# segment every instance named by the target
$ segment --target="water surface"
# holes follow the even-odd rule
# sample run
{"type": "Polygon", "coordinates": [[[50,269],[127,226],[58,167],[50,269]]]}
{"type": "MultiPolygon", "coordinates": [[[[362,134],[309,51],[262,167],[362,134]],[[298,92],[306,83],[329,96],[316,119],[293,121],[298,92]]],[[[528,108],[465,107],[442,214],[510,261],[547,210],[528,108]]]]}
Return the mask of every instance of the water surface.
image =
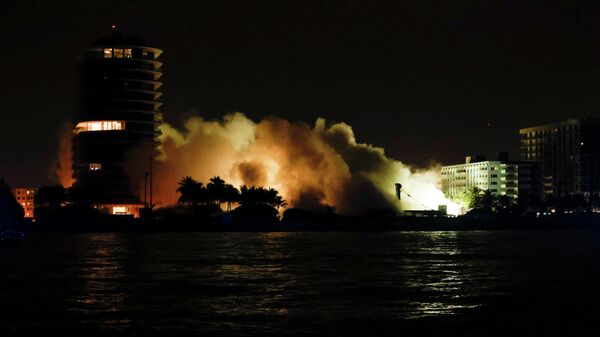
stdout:
{"type": "Polygon", "coordinates": [[[595,335],[595,323],[599,308],[600,231],[482,231],[478,232],[293,233],[217,233],[127,234],[117,233],[36,235],[19,247],[0,247],[0,330],[62,330],[104,334],[159,334],[188,333],[196,335],[248,336],[336,335],[341,336],[400,335],[441,335],[474,336],[518,334],[539,335],[595,335]]]}

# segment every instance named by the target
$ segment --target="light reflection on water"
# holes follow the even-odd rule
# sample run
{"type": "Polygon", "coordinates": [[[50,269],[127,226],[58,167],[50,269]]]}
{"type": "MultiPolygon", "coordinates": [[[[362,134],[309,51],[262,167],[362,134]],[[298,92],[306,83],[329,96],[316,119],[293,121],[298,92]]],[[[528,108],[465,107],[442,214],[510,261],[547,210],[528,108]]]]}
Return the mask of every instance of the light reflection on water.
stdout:
{"type": "Polygon", "coordinates": [[[514,321],[528,317],[555,317],[561,308],[569,307],[583,317],[597,311],[594,303],[600,303],[595,291],[597,276],[596,267],[600,262],[600,236],[586,233],[486,232],[397,232],[393,233],[263,233],[99,234],[38,236],[17,250],[0,252],[7,255],[0,261],[1,309],[9,314],[0,317],[0,327],[47,326],[108,331],[165,332],[192,331],[203,334],[280,336],[324,334],[363,335],[375,328],[385,332],[394,332],[399,324],[454,320],[478,322],[508,316],[514,321]],[[25,303],[38,303],[41,297],[44,303],[32,309],[25,303]]]}
{"type": "Polygon", "coordinates": [[[112,319],[106,317],[125,310],[126,289],[124,285],[126,275],[121,260],[128,255],[127,245],[123,240],[122,235],[111,233],[102,233],[100,234],[90,234],[82,244],[87,246],[85,253],[79,259],[76,264],[79,271],[78,277],[81,282],[81,286],[77,290],[73,297],[75,304],[71,310],[91,317],[91,321],[99,319],[104,327],[108,329],[114,328],[123,329],[127,328],[130,322],[130,318],[112,319]]]}
{"type": "Polygon", "coordinates": [[[465,286],[464,278],[471,275],[464,275],[470,269],[465,261],[453,258],[462,254],[457,241],[457,232],[440,232],[419,233],[419,239],[423,240],[428,243],[413,247],[409,253],[416,257],[407,259],[409,269],[401,273],[412,276],[405,281],[405,285],[417,292],[422,291],[432,294],[426,298],[430,301],[414,301],[408,305],[414,309],[406,316],[411,319],[441,315],[451,315],[460,313],[467,309],[471,309],[480,306],[480,304],[459,304],[454,301],[468,295],[468,290],[465,286]],[[420,260],[417,256],[427,256],[425,261],[420,260]],[[418,271],[412,272],[415,265],[417,265],[418,271]]]}
{"type": "Polygon", "coordinates": [[[289,313],[285,294],[291,292],[295,282],[294,276],[290,274],[284,263],[290,254],[281,244],[284,243],[288,233],[257,233],[255,239],[249,244],[242,243],[245,248],[241,253],[235,242],[217,257],[222,263],[215,263],[214,267],[209,270],[221,285],[242,289],[251,286],[247,296],[252,296],[252,301],[239,301],[238,295],[232,295],[210,302],[215,313],[256,316],[264,315],[269,316],[283,316],[289,313]]]}
{"type": "MultiPolygon", "coordinates": [[[[312,311],[316,308],[329,315],[335,315],[347,305],[366,310],[373,304],[392,304],[395,312],[389,312],[392,316],[408,319],[457,314],[481,304],[462,304],[457,301],[470,295],[464,284],[464,272],[471,272],[466,262],[452,258],[462,254],[456,240],[457,232],[432,232],[428,233],[405,233],[399,250],[402,254],[391,259],[391,266],[381,265],[379,261],[373,260],[373,244],[377,244],[377,237],[372,235],[348,237],[350,242],[327,242],[327,235],[306,245],[297,233],[276,233],[234,234],[206,253],[209,258],[205,266],[206,278],[219,287],[229,289],[230,293],[215,297],[205,303],[213,314],[227,316],[285,316],[293,312],[312,311]],[[387,298],[385,289],[405,291],[405,297],[387,298]],[[307,302],[298,304],[299,296],[307,296],[307,302]],[[375,298],[369,298],[372,290],[375,298]]],[[[122,234],[93,234],[88,239],[88,252],[78,263],[84,284],[75,300],[79,305],[74,308],[88,314],[125,311],[126,287],[126,274],[121,261],[128,258],[129,251],[122,234]]],[[[175,278],[190,266],[158,265],[161,273],[174,273],[167,278],[175,278]]],[[[128,326],[130,319],[104,321],[107,326],[128,326]]]]}

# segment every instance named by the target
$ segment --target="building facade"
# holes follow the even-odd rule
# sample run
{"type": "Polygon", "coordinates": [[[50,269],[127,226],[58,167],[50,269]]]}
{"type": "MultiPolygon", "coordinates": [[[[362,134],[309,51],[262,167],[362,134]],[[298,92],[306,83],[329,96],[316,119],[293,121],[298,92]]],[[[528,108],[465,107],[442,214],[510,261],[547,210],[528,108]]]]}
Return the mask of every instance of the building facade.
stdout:
{"type": "Polygon", "coordinates": [[[520,129],[521,159],[540,162],[543,177],[544,195],[548,197],[561,198],[570,195],[582,195],[587,198],[600,193],[600,119],[568,119],[559,123],[547,124],[520,129]]]}
{"type": "Polygon", "coordinates": [[[24,218],[34,218],[34,199],[37,189],[35,188],[13,188],[12,192],[14,196],[17,201],[22,207],[24,211],[24,218]]]}
{"type": "Polygon", "coordinates": [[[86,49],[80,59],[80,93],[73,119],[74,133],[72,142],[73,154],[74,189],[81,198],[87,199],[112,214],[138,214],[144,198],[140,196],[143,190],[144,179],[149,171],[155,153],[162,115],[160,111],[162,64],[159,59],[163,51],[150,46],[139,37],[127,35],[115,30],[111,36],[97,40],[93,46],[86,49]]]}
{"type": "Polygon", "coordinates": [[[473,188],[478,188],[482,190],[490,190],[497,195],[506,195],[513,198],[519,198],[527,200],[541,197],[542,188],[541,185],[541,178],[538,164],[534,162],[496,160],[498,161],[488,161],[481,157],[475,158],[471,157],[467,157],[465,164],[451,165],[442,167],[442,189],[446,196],[450,198],[454,198],[461,193],[473,190],[473,188]]]}

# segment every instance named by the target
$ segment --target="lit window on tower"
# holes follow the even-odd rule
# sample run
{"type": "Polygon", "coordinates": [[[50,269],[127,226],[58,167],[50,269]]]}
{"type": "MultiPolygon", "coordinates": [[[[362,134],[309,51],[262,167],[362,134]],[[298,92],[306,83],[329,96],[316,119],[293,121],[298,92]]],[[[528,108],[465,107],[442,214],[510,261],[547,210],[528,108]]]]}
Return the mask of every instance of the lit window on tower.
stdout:
{"type": "Polygon", "coordinates": [[[117,215],[125,215],[130,214],[130,213],[127,207],[125,206],[113,206],[113,210],[112,214],[117,215]]]}
{"type": "Polygon", "coordinates": [[[92,171],[100,171],[102,168],[102,164],[100,163],[89,163],[89,170],[92,171]]]}
{"type": "Polygon", "coordinates": [[[124,50],[124,57],[127,58],[132,58],[132,50],[131,48],[127,48],[125,49],[124,50]]]}
{"type": "Polygon", "coordinates": [[[81,122],[76,125],[75,132],[77,134],[81,132],[104,131],[125,130],[125,121],[87,121],[85,122],[81,122]]]}
{"type": "Polygon", "coordinates": [[[114,51],[114,57],[117,58],[123,58],[124,56],[123,49],[119,49],[115,48],[114,51]]]}
{"type": "Polygon", "coordinates": [[[103,54],[104,56],[104,58],[112,58],[113,56],[113,49],[111,48],[104,48],[103,54]]]}

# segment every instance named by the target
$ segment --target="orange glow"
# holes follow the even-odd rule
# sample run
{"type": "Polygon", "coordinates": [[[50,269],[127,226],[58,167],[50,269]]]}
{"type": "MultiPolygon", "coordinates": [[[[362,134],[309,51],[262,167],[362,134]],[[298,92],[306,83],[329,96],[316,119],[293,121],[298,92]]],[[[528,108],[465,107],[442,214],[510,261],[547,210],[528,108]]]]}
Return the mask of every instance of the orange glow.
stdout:
{"type": "Polygon", "coordinates": [[[59,142],[58,156],[57,160],[53,163],[50,174],[51,180],[55,183],[60,183],[63,187],[68,188],[72,186],[75,181],[73,178],[72,163],[72,143],[71,143],[73,134],[71,125],[66,124],[61,131],[59,142]]]}
{"type": "Polygon", "coordinates": [[[102,131],[106,131],[125,130],[125,121],[88,121],[84,122],[81,122],[76,125],[74,132],[77,134],[83,132],[102,131]]]}
{"type": "Polygon", "coordinates": [[[188,119],[182,132],[164,123],[161,128],[161,155],[155,169],[155,201],[162,205],[175,203],[177,199],[176,187],[179,180],[186,175],[206,183],[215,174],[237,187],[243,184],[276,188],[282,195],[290,206],[323,211],[326,205],[334,205],[343,214],[362,214],[368,210],[388,208],[399,212],[403,210],[438,209],[438,205],[447,205],[449,213],[454,214],[454,205],[445,198],[439,187],[441,183],[440,165],[423,170],[417,170],[386,156],[383,149],[356,141],[353,130],[348,124],[342,123],[327,125],[325,119],[318,119],[313,127],[304,123],[295,123],[273,117],[255,123],[239,112],[225,117],[222,122],[206,121],[198,117],[188,119]],[[400,182],[415,199],[407,198],[397,200],[394,184],[400,182]]]}

